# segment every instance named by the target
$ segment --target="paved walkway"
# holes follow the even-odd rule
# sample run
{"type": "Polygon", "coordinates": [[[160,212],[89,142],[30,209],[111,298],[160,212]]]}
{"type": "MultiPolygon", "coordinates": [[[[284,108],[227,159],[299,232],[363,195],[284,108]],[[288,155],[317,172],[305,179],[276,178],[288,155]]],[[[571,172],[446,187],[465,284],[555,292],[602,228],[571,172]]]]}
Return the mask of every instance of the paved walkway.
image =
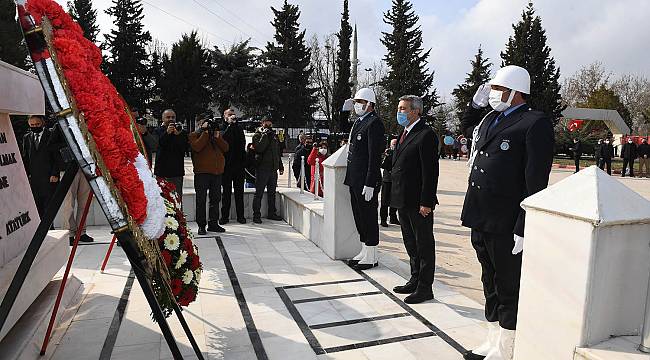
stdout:
{"type": "MultiPolygon", "coordinates": [[[[209,236],[196,239],[204,269],[198,299],[184,313],[205,357],[211,359],[425,359],[462,359],[461,352],[478,344],[485,335],[481,305],[439,283],[434,285],[435,301],[409,306],[402,302],[403,296],[390,292],[393,286],[404,283],[405,279],[385,265],[365,272],[356,272],[340,261],[333,261],[318,248],[284,222],[267,222],[261,225],[227,225],[228,232],[218,238],[209,236]]],[[[130,268],[120,248],[116,248],[105,272],[101,274],[98,269],[110,239],[108,228],[90,228],[89,233],[99,241],[94,245],[80,246],[72,272],[84,282],[84,288],[76,295],[76,306],[69,308],[64,316],[64,323],[57,328],[46,359],[168,359],[171,355],[155,323],[151,321],[148,307],[138,283],[129,276],[130,268]]],[[[187,360],[194,358],[192,348],[173,316],[169,321],[187,360]]],[[[383,261],[391,268],[398,269],[401,263],[387,255],[383,261]]]]}

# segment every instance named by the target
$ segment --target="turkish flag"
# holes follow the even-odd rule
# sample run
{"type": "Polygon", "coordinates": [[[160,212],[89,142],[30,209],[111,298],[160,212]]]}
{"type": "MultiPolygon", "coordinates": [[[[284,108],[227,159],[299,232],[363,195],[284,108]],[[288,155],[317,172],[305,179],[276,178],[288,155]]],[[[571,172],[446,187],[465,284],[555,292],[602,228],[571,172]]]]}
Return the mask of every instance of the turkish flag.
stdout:
{"type": "Polygon", "coordinates": [[[567,129],[571,132],[579,130],[583,125],[584,124],[584,120],[570,120],[567,124],[567,129]]]}

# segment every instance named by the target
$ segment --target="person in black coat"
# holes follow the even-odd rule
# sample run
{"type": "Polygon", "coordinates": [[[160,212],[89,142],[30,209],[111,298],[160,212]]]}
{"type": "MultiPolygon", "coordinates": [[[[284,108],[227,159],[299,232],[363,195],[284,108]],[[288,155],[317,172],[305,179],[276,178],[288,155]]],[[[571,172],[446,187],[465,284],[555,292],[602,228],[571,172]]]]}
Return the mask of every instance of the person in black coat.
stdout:
{"type": "Polygon", "coordinates": [[[626,177],[626,171],[629,165],[630,177],[634,177],[634,163],[637,157],[637,145],[634,143],[632,138],[628,138],[627,142],[622,146],[621,157],[623,160],[622,177],[626,177]]]}
{"type": "Polygon", "coordinates": [[[612,170],[611,172],[612,164],[612,160],[615,154],[613,145],[611,143],[610,139],[605,139],[601,149],[602,163],[601,170],[605,167],[607,168],[607,172],[610,176],[612,172],[612,170]]]}
{"type": "Polygon", "coordinates": [[[234,189],[234,197],[237,217],[237,221],[242,224],[246,223],[244,212],[244,204],[243,200],[246,158],[246,141],[243,129],[237,122],[234,109],[227,109],[224,113],[224,119],[227,124],[223,134],[223,138],[229,145],[229,151],[225,153],[225,166],[222,181],[223,192],[220,224],[227,224],[229,221],[231,202],[231,195],[234,189]]]}
{"type": "Polygon", "coordinates": [[[434,298],[432,289],[435,267],[435,241],[433,231],[433,211],[438,203],[436,194],[439,174],[438,139],[434,131],[420,117],[423,111],[423,103],[420,97],[409,95],[400,98],[397,116],[398,123],[405,128],[400,137],[393,157],[391,207],[397,208],[401,224],[401,229],[404,243],[410,262],[411,277],[405,285],[394,287],[396,293],[411,294],[404,299],[405,303],[420,303],[434,298]]]}
{"type": "Polygon", "coordinates": [[[156,176],[161,177],[175,185],[177,193],[182,203],[182,198],[183,178],[185,174],[184,167],[185,152],[189,147],[188,136],[182,129],[180,124],[176,123],[176,115],[173,110],[168,109],[163,112],[162,117],[163,125],[158,129],[159,145],[155,163],[154,172],[156,176]]]}
{"type": "Polygon", "coordinates": [[[574,143],[572,148],[570,148],[573,154],[575,166],[575,171],[576,173],[580,171],[580,162],[582,154],[582,144],[580,140],[574,137],[573,141],[574,143]]]}
{"type": "Polygon", "coordinates": [[[603,141],[602,139],[598,139],[598,140],[594,147],[594,156],[596,163],[597,166],[602,170],[604,166],[603,155],[602,157],[603,151],[603,141]]]}
{"type": "Polygon", "coordinates": [[[650,146],[647,139],[643,139],[641,144],[638,147],[637,151],[639,159],[639,171],[638,173],[640,177],[650,177],[650,146]]]}
{"type": "Polygon", "coordinates": [[[525,212],[520,206],[521,201],[547,187],[552,165],[554,150],[554,131],[551,119],[543,112],[531,110],[525,100],[530,90],[530,77],[526,70],[517,66],[506,66],[498,71],[490,83],[480,86],[462,118],[461,127],[464,132],[473,125],[473,146],[469,163],[470,171],[468,186],[461,217],[462,225],[471,228],[471,241],[482,269],[482,279],[486,301],[485,306],[485,316],[489,323],[491,333],[498,331],[498,344],[493,344],[488,341],[465,355],[465,359],[480,359],[498,354],[504,359],[512,359],[517,316],[525,219],[525,212]],[[481,119],[482,108],[489,103],[494,110],[481,119]]]}
{"type": "Polygon", "coordinates": [[[297,187],[300,187],[300,179],[301,163],[304,167],[304,180],[303,189],[310,189],[311,179],[311,173],[309,165],[307,164],[307,160],[312,150],[313,146],[313,139],[309,136],[302,134],[304,138],[304,142],[298,145],[295,150],[294,157],[292,165],[292,169],[297,183],[297,187]]]}
{"type": "Polygon", "coordinates": [[[391,193],[391,185],[392,181],[391,177],[392,163],[393,156],[397,143],[397,139],[391,139],[389,148],[385,150],[385,155],[381,165],[383,171],[382,180],[381,195],[380,218],[380,223],[382,227],[389,227],[387,222],[390,212],[390,223],[393,224],[400,225],[397,216],[397,209],[390,207],[391,193]]]}
{"type": "Polygon", "coordinates": [[[368,88],[362,88],[355,94],[354,103],[355,112],[359,117],[352,126],[348,148],[347,167],[344,182],[349,188],[353,215],[362,246],[361,252],[351,260],[351,264],[358,270],[365,270],[378,265],[377,248],[379,242],[378,209],[378,194],[381,184],[380,163],[385,144],[385,129],[383,123],[374,110],[375,102],[375,92],[368,88]]]}
{"type": "Polygon", "coordinates": [[[28,120],[29,128],[30,132],[26,133],[23,138],[21,149],[21,154],[34,199],[39,215],[43,216],[49,201],[59,181],[59,175],[61,170],[61,162],[59,154],[60,143],[54,129],[49,129],[45,128],[45,117],[41,115],[32,115],[28,120]]]}

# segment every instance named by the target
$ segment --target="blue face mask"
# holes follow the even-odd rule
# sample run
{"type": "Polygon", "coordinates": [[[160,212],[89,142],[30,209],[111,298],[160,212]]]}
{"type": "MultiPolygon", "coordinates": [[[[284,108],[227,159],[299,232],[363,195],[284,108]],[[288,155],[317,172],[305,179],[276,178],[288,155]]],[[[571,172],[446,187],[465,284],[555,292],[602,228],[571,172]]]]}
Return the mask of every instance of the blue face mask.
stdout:
{"type": "Polygon", "coordinates": [[[409,121],[407,117],[407,113],[398,111],[397,114],[397,121],[400,126],[406,127],[409,125],[409,121]]]}

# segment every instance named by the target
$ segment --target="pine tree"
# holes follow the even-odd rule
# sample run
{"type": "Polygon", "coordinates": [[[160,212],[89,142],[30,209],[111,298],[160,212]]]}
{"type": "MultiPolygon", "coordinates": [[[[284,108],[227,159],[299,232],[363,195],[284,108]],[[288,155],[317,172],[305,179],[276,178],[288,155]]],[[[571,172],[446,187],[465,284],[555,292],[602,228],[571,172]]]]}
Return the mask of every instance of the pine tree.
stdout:
{"type": "Polygon", "coordinates": [[[29,70],[28,54],[26,46],[24,42],[22,31],[16,19],[16,5],[14,0],[0,0],[0,60],[25,70],[29,70]]]}
{"type": "MultiPolygon", "coordinates": [[[[388,110],[394,111],[397,107],[399,97],[405,95],[417,95],[424,98],[424,113],[437,105],[438,101],[436,90],[432,88],[434,73],[427,70],[428,58],[431,50],[424,51],[422,47],[422,31],[418,24],[419,18],[413,9],[413,5],[408,0],[392,0],[392,9],[384,14],[384,22],[392,27],[392,33],[382,32],[383,36],[381,41],[388,51],[384,58],[388,68],[388,73],[381,83],[388,93],[388,110]]],[[[387,124],[389,129],[393,128],[394,121],[391,116],[387,124]]]]}
{"type": "Polygon", "coordinates": [[[254,48],[250,46],[250,39],[232,45],[228,50],[221,51],[217,46],[211,53],[212,65],[210,77],[210,85],[213,101],[219,108],[219,113],[223,113],[229,106],[236,106],[240,108],[248,107],[248,103],[255,101],[247,96],[257,85],[253,75],[253,64],[255,60],[254,48]]]}
{"type": "Polygon", "coordinates": [[[528,101],[532,108],[545,112],[550,115],[555,123],[560,119],[563,108],[559,81],[560,69],[556,67],[554,58],[550,54],[552,49],[546,44],[547,40],[540,17],[535,15],[535,11],[531,1],[523,12],[521,21],[513,25],[514,35],[509,38],[505,51],[501,52],[502,66],[509,65],[517,65],[527,69],[531,77],[531,92],[528,101]]]}
{"type": "Polygon", "coordinates": [[[188,129],[193,129],[196,116],[207,111],[210,100],[210,93],[207,85],[210,62],[210,56],[208,51],[198,38],[198,32],[194,31],[189,34],[183,34],[181,39],[172,45],[171,55],[163,59],[164,76],[162,80],[161,90],[166,106],[174,109],[177,115],[177,121],[185,123],[188,129]]]}
{"type": "Polygon", "coordinates": [[[316,101],[314,94],[315,90],[309,87],[312,70],[309,65],[311,54],[304,40],[305,30],[299,31],[299,22],[300,12],[297,5],[289,5],[286,0],[280,10],[271,7],[275,17],[272,23],[275,29],[274,39],[276,43],[267,43],[265,57],[270,65],[290,70],[289,76],[286,80],[286,85],[279,89],[281,101],[273,106],[273,114],[275,122],[286,128],[290,126],[303,126],[312,119],[312,115],[315,109],[314,105],[316,101]]]}
{"type": "Polygon", "coordinates": [[[336,62],[336,67],[338,70],[334,85],[333,103],[332,105],[333,123],[339,126],[339,128],[343,128],[347,120],[348,113],[342,114],[341,109],[345,100],[352,97],[350,77],[351,75],[350,49],[352,33],[352,28],[349,22],[349,15],[348,0],[344,0],[340,31],[336,35],[339,43],[336,62]]]}
{"type": "Polygon", "coordinates": [[[92,8],[92,0],[68,0],[68,11],[71,16],[81,27],[84,33],[84,37],[94,43],[97,43],[97,36],[99,33],[99,27],[97,24],[97,11],[92,8]]]}
{"type": "Polygon", "coordinates": [[[164,47],[160,41],[154,40],[149,51],[150,55],[149,68],[149,73],[150,85],[149,83],[150,97],[147,103],[147,108],[150,109],[154,117],[160,117],[162,113],[165,109],[165,105],[162,99],[162,85],[164,77],[163,60],[165,53],[164,47]]]}
{"type": "Polygon", "coordinates": [[[484,57],[483,49],[479,46],[478,51],[473,60],[470,61],[472,68],[471,72],[468,73],[464,83],[460,84],[452,91],[452,95],[455,97],[456,112],[459,117],[463,115],[479,86],[489,81],[490,79],[490,69],[492,65],[489,61],[489,58],[484,57]]]}
{"type": "Polygon", "coordinates": [[[105,35],[105,42],[103,47],[109,54],[106,63],[106,70],[110,79],[118,91],[131,107],[142,108],[148,97],[148,86],[150,82],[148,78],[148,63],[149,57],[145,47],[152,39],[149,32],[145,31],[142,23],[143,15],[143,6],[139,0],[113,0],[113,5],[106,10],[107,14],[113,16],[116,27],[110,34],[105,35]]]}

